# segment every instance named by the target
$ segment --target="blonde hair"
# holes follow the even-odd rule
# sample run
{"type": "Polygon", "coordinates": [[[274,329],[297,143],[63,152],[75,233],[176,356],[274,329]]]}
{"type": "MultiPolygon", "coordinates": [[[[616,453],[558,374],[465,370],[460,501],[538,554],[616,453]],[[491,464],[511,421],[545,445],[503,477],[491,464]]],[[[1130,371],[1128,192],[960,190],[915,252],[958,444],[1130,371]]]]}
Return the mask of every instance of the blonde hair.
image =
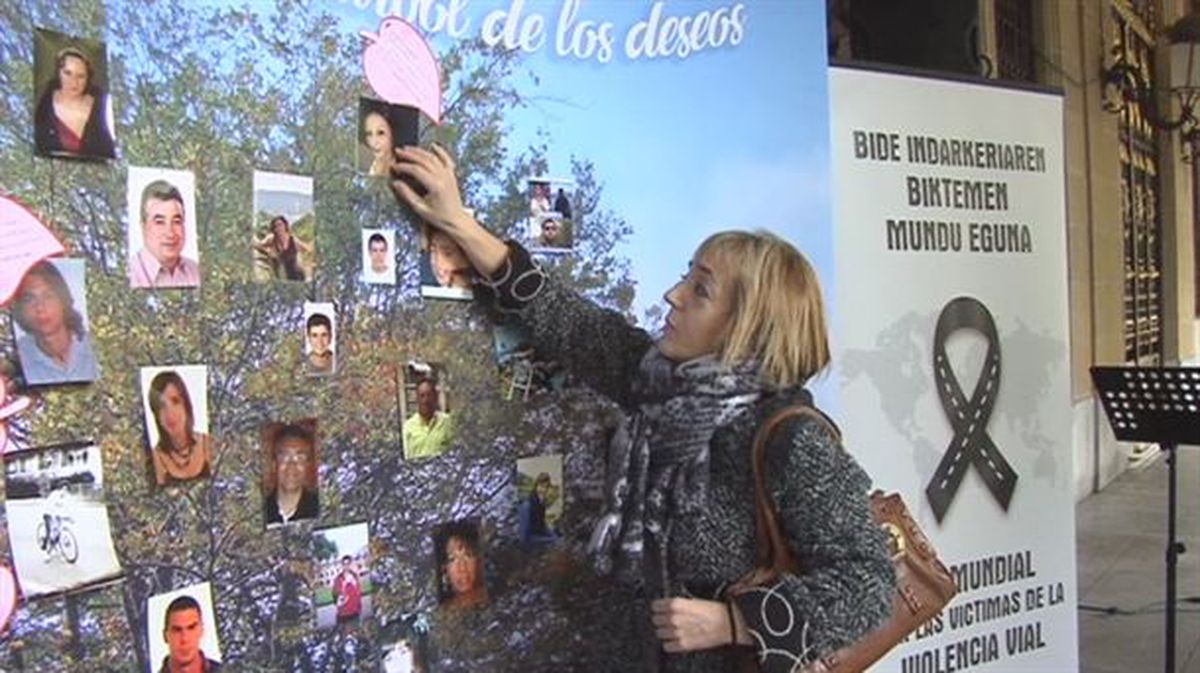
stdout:
{"type": "Polygon", "coordinates": [[[730,282],[733,292],[733,310],[720,356],[727,365],[753,359],[758,361],[762,375],[769,384],[782,388],[803,384],[826,367],[830,360],[824,305],[816,273],[806,258],[793,245],[777,236],[762,230],[753,232],[730,231],[713,234],[701,244],[696,253],[696,259],[708,257],[731,275],[730,282]]]}

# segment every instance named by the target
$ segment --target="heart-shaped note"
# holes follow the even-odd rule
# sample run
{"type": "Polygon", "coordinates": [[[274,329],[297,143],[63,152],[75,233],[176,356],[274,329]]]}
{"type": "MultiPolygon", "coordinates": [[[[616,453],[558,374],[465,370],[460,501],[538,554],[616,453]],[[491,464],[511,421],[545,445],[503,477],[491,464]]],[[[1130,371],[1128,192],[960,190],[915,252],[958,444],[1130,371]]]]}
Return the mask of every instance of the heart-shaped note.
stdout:
{"type": "Polygon", "coordinates": [[[0,454],[21,449],[15,442],[9,442],[8,420],[12,417],[22,413],[31,406],[32,400],[25,396],[9,396],[8,392],[12,382],[4,374],[0,372],[0,454]]]}
{"type": "Polygon", "coordinates": [[[5,632],[17,605],[17,595],[15,579],[11,568],[5,565],[0,565],[0,634],[5,632]]]}
{"type": "Polygon", "coordinates": [[[64,246],[46,226],[25,206],[7,196],[0,196],[0,240],[3,244],[0,248],[0,306],[5,306],[13,297],[21,281],[30,268],[47,257],[65,252],[64,246]]]}
{"type": "Polygon", "coordinates": [[[402,19],[392,16],[381,21],[378,34],[363,31],[359,34],[369,42],[363,52],[364,71],[369,83],[378,96],[390,103],[412,107],[422,111],[436,123],[440,123],[441,107],[441,86],[439,68],[432,49],[415,28],[402,19]]]}

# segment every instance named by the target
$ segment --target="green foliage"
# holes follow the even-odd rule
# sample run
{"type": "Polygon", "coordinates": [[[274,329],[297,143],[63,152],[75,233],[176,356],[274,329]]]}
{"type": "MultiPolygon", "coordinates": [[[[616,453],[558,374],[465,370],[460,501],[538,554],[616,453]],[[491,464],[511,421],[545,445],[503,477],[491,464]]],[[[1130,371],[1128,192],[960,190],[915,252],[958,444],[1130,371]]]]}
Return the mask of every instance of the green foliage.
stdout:
{"type": "MultiPolygon", "coordinates": [[[[367,520],[371,531],[376,614],[383,620],[436,608],[430,531],[437,523],[456,518],[483,517],[492,607],[469,616],[436,616],[432,639],[441,670],[504,670],[539,661],[547,668],[622,668],[634,656],[618,645],[630,628],[625,596],[587,574],[576,558],[600,490],[598,458],[588,450],[603,442],[606,412],[586,391],[570,390],[560,399],[541,394],[525,405],[500,400],[486,320],[468,305],[422,303],[417,294],[417,229],[384,186],[354,175],[357,97],[368,93],[360,74],[358,35],[341,32],[319,8],[282,0],[273,8],[215,7],[202,3],[12,0],[0,4],[0,186],[43,214],[76,256],[87,258],[91,331],[103,376],[95,385],[45,390],[26,431],[37,444],[94,437],[103,449],[106,496],[125,580],[114,587],[25,604],[12,630],[0,639],[0,670],[146,670],[149,638],[159,637],[145,614],[147,597],[196,582],[212,582],[225,661],[239,671],[372,670],[374,627],[317,632],[312,623],[316,564],[329,553],[307,525],[263,531],[258,428],[264,421],[319,417],[321,445],[321,527],[367,520]],[[32,157],[32,30],[36,26],[107,39],[121,160],[104,165],[32,157]],[[197,291],[130,292],[125,275],[126,165],[181,168],[195,173],[203,282],[197,291]],[[162,490],[150,488],[138,378],[143,365],[208,364],[210,423],[217,459],[210,481],[162,490]],[[317,265],[313,283],[254,283],[249,243],[253,223],[251,181],[254,169],[315,176],[317,265]],[[463,405],[456,444],[445,456],[416,464],[401,460],[397,399],[403,364],[412,357],[446,364],[463,405]],[[565,452],[565,552],[533,557],[515,543],[516,457],[565,452]],[[305,300],[336,302],[340,326],[337,376],[319,380],[303,376],[300,308],[305,300]],[[401,283],[394,289],[358,281],[361,227],[396,225],[401,283]],[[588,643],[582,633],[609,632],[610,643],[588,643]]],[[[525,176],[547,172],[543,146],[515,153],[506,144],[506,113],[523,102],[511,79],[522,68],[518,54],[463,41],[441,56],[446,105],[444,125],[425,130],[458,157],[465,197],[483,221],[502,235],[517,236],[523,225],[525,176]]],[[[581,235],[575,256],[554,263],[564,278],[604,305],[628,312],[635,287],[615,247],[631,230],[603,201],[595,167],[581,157],[572,165],[581,235]]],[[[0,321],[0,343],[11,344],[8,321],[0,321]]],[[[308,236],[310,221],[300,221],[296,231],[308,236]]]]}

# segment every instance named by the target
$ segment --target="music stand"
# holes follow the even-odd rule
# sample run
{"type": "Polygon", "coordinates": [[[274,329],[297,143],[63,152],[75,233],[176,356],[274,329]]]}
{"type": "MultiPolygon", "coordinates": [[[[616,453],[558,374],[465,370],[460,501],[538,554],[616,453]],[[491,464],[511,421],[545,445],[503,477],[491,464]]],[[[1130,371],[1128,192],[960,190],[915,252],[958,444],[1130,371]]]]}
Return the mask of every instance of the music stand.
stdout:
{"type": "Polygon", "coordinates": [[[1092,379],[1117,440],[1158,443],[1166,455],[1169,468],[1168,505],[1168,540],[1166,554],[1166,588],[1167,598],[1166,615],[1165,672],[1174,673],[1176,614],[1176,573],[1178,556],[1185,551],[1184,545],[1176,540],[1177,469],[1176,450],[1178,444],[1200,444],[1200,368],[1095,367],[1091,368],[1092,379]]]}

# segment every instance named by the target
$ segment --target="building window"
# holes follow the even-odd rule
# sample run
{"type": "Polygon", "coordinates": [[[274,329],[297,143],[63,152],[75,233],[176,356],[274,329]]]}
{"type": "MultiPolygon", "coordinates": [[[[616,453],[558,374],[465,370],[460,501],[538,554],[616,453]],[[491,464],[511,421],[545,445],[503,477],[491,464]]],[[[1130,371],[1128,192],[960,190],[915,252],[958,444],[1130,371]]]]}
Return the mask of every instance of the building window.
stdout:
{"type": "MultiPolygon", "coordinates": [[[[1158,182],[1159,166],[1157,132],[1149,122],[1140,104],[1130,103],[1121,111],[1118,122],[1123,237],[1124,249],[1123,335],[1126,364],[1161,364],[1163,326],[1160,195],[1158,182]]],[[[1114,49],[1123,55],[1124,61],[1139,69],[1144,81],[1155,82],[1152,24],[1145,20],[1155,18],[1153,3],[1113,0],[1109,8],[1114,32],[1114,49]]]]}
{"type": "Polygon", "coordinates": [[[996,52],[996,77],[1007,80],[1032,82],[1036,81],[1034,61],[1033,27],[1033,7],[1032,0],[995,0],[993,8],[996,52]]]}

